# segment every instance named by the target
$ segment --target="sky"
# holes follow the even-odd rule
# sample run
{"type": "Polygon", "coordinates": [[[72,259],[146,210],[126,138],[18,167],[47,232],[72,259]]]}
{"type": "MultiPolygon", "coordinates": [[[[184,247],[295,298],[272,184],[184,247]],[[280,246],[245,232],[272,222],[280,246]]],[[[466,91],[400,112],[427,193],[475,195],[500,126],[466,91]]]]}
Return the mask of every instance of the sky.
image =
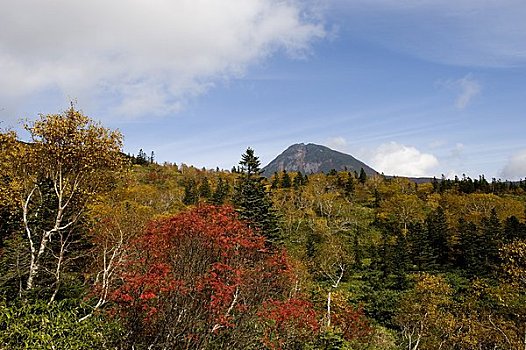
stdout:
{"type": "Polygon", "coordinates": [[[379,171],[392,176],[468,176],[516,180],[526,177],[526,4],[523,0],[243,0],[100,0],[82,1],[60,0],[0,0],[0,127],[20,130],[20,118],[36,119],[38,114],[59,113],[69,107],[71,100],[83,113],[124,134],[125,153],[154,152],[158,162],[184,163],[198,167],[230,169],[249,146],[253,148],[264,166],[289,146],[296,143],[318,143],[352,155],[379,171]]]}

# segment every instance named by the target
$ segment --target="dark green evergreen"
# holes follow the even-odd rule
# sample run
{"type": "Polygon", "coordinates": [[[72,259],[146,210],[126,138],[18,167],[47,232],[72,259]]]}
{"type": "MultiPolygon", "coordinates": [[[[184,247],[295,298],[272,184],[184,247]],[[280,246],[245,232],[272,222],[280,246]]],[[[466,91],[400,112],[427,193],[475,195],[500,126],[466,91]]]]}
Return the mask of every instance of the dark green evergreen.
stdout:
{"type": "Polygon", "coordinates": [[[367,179],[367,175],[364,169],[362,167],[360,170],[359,178],[358,176],[360,182],[363,184],[365,183],[367,179]]]}
{"type": "Polygon", "coordinates": [[[149,164],[148,158],[146,154],[143,150],[144,149],[140,149],[137,156],[136,156],[134,161],[133,162],[134,164],[141,165],[145,165],[149,164]]]}
{"type": "Polygon", "coordinates": [[[279,186],[279,176],[277,172],[275,172],[272,178],[271,187],[273,189],[277,189],[279,186]]]}
{"type": "Polygon", "coordinates": [[[354,180],[354,175],[349,172],[346,180],[344,184],[344,190],[346,195],[349,196],[353,194],[354,192],[355,187],[354,180]]]}
{"type": "Polygon", "coordinates": [[[479,227],[472,222],[469,222],[461,219],[459,222],[460,244],[460,254],[459,261],[461,266],[466,272],[468,276],[482,276],[486,274],[485,257],[486,251],[484,235],[480,231],[479,227]]]}
{"type": "Polygon", "coordinates": [[[199,197],[206,200],[210,199],[211,195],[212,195],[211,190],[210,184],[208,178],[204,177],[206,178],[203,178],[200,184],[198,189],[199,197]]]}
{"type": "Polygon", "coordinates": [[[292,186],[292,182],[290,176],[286,170],[284,170],[282,175],[281,178],[281,187],[284,188],[289,188],[292,186]]]}
{"type": "Polygon", "coordinates": [[[407,288],[407,272],[411,267],[410,253],[408,248],[408,244],[406,236],[402,232],[398,232],[396,239],[396,244],[394,250],[394,254],[395,262],[393,266],[393,272],[395,276],[395,289],[402,290],[407,288]]]}
{"type": "Polygon", "coordinates": [[[256,176],[258,180],[261,180],[260,174],[262,173],[260,168],[261,164],[259,158],[254,154],[254,150],[249,147],[244,154],[242,154],[239,164],[241,166],[239,170],[246,177],[250,178],[256,176]]]}
{"type": "Polygon", "coordinates": [[[255,156],[253,149],[249,148],[242,156],[240,163],[241,174],[236,184],[233,200],[235,206],[241,218],[247,222],[249,226],[253,228],[266,237],[269,244],[274,244],[281,241],[281,236],[276,213],[272,205],[271,199],[265,189],[263,182],[264,178],[261,175],[260,162],[257,156],[255,156]]]}
{"type": "Polygon", "coordinates": [[[197,185],[194,179],[190,179],[184,183],[184,192],[183,203],[186,205],[193,205],[197,203],[199,198],[198,194],[197,185]]]}
{"type": "Polygon", "coordinates": [[[216,205],[220,205],[224,203],[230,191],[230,187],[227,181],[225,181],[220,177],[216,186],[214,193],[213,193],[211,198],[211,202],[216,205]]]}
{"type": "Polygon", "coordinates": [[[293,184],[292,184],[294,189],[300,189],[298,188],[304,184],[304,180],[303,176],[301,172],[296,172],[296,174],[293,180],[293,184]]]}
{"type": "Polygon", "coordinates": [[[499,256],[499,248],[503,242],[502,227],[497,215],[496,210],[493,208],[488,218],[483,218],[481,223],[483,242],[482,253],[483,258],[482,263],[484,268],[484,272],[488,274],[494,272],[497,268],[499,256]]]}
{"type": "Polygon", "coordinates": [[[410,224],[408,228],[408,233],[411,249],[413,262],[417,271],[432,271],[437,269],[437,265],[436,263],[437,259],[436,252],[428,236],[428,230],[420,223],[410,224]]]}
{"type": "Polygon", "coordinates": [[[511,216],[506,219],[504,223],[503,238],[505,242],[511,242],[520,239],[526,239],[526,225],[520,222],[518,218],[514,216],[511,216]]]}
{"type": "Polygon", "coordinates": [[[426,222],[428,233],[428,239],[429,239],[434,251],[434,256],[436,256],[436,262],[443,270],[448,263],[449,263],[450,251],[448,240],[450,236],[450,231],[446,219],[444,211],[442,207],[439,207],[427,217],[426,222]]]}

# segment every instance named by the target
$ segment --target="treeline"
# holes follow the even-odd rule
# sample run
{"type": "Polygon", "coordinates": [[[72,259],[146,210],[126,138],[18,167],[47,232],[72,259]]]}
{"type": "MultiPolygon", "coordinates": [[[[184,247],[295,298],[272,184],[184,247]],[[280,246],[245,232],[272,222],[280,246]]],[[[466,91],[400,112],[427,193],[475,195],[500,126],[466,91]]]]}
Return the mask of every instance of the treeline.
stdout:
{"type": "Polygon", "coordinates": [[[328,174],[275,173],[270,179],[262,178],[259,159],[249,147],[232,171],[197,169],[187,165],[157,164],[153,155],[125,156],[121,151],[121,135],[102,127],[72,108],[62,114],[45,116],[25,126],[32,138],[30,143],[21,143],[13,132],[0,133],[0,349],[32,348],[47,349],[399,349],[517,349],[525,347],[526,257],[525,184],[465,178],[417,184],[403,178],[368,177],[364,172],[332,171],[328,174]]]}
{"type": "Polygon", "coordinates": [[[480,175],[478,179],[472,179],[464,174],[461,180],[457,175],[452,179],[448,179],[443,176],[440,181],[435,178],[432,180],[434,191],[441,192],[454,190],[465,194],[476,193],[487,193],[502,194],[512,192],[519,190],[526,191],[526,179],[521,179],[517,182],[507,181],[503,181],[500,179],[492,178],[491,183],[487,181],[483,175],[480,175]]]}

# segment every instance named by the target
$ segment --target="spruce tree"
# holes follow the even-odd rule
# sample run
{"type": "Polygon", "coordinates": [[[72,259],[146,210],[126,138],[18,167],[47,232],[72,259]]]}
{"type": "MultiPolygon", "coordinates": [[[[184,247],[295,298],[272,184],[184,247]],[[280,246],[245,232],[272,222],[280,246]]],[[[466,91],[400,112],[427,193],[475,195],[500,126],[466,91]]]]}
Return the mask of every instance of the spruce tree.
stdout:
{"type": "Polygon", "coordinates": [[[518,239],[522,239],[526,238],[526,225],[520,222],[516,216],[511,216],[506,219],[504,225],[503,238],[507,244],[508,243],[518,239]]]}
{"type": "Polygon", "coordinates": [[[354,190],[354,179],[353,175],[349,172],[347,178],[347,179],[344,184],[344,190],[346,195],[349,196],[353,194],[354,190]]]}
{"type": "Polygon", "coordinates": [[[256,177],[261,180],[259,177],[261,173],[260,166],[261,164],[258,157],[254,155],[254,150],[249,147],[246,151],[241,157],[241,161],[239,163],[241,167],[240,172],[246,176],[244,177],[256,177]]]}
{"type": "Polygon", "coordinates": [[[470,276],[483,275],[485,271],[483,260],[484,260],[484,239],[482,234],[480,234],[478,227],[472,222],[466,221],[460,218],[459,222],[460,244],[460,261],[461,267],[463,267],[470,276]]]}
{"type": "Polygon", "coordinates": [[[364,169],[362,168],[361,167],[359,176],[359,180],[362,184],[366,184],[365,183],[367,179],[367,176],[364,169]]]}
{"type": "Polygon", "coordinates": [[[290,188],[292,185],[291,179],[289,175],[286,170],[284,170],[281,179],[281,187],[284,188],[290,188]]]}
{"type": "Polygon", "coordinates": [[[271,187],[273,189],[277,189],[279,185],[279,176],[277,172],[274,172],[274,174],[272,178],[271,187]]]}
{"type": "Polygon", "coordinates": [[[448,238],[450,234],[444,211],[442,207],[438,207],[435,211],[428,216],[426,220],[428,235],[435,253],[437,263],[440,267],[444,268],[449,261],[450,251],[448,242],[448,238]]]}
{"type": "Polygon", "coordinates": [[[184,185],[184,195],[183,200],[182,200],[185,205],[192,205],[197,203],[198,199],[197,185],[194,179],[189,179],[184,185]]]}
{"type": "Polygon", "coordinates": [[[220,205],[223,204],[230,191],[230,187],[229,184],[220,177],[217,184],[214,192],[212,195],[211,202],[216,205],[220,205]]]}
{"type": "Polygon", "coordinates": [[[397,232],[396,237],[396,244],[394,248],[394,257],[396,262],[393,266],[393,272],[395,276],[395,282],[397,290],[404,290],[407,286],[407,280],[406,275],[411,266],[411,262],[408,250],[408,244],[406,236],[401,232],[397,232]]]}
{"type": "Polygon", "coordinates": [[[436,270],[437,266],[436,262],[437,260],[436,252],[429,238],[427,229],[420,223],[414,223],[409,226],[408,233],[409,242],[411,246],[412,259],[417,268],[418,271],[431,271],[436,270]]]}
{"type": "Polygon", "coordinates": [[[261,177],[260,162],[257,156],[254,155],[253,149],[249,148],[242,156],[240,163],[241,174],[235,187],[234,204],[241,218],[246,221],[248,225],[266,237],[269,244],[278,243],[281,239],[280,231],[278,227],[277,218],[275,211],[272,206],[272,203],[265,189],[263,182],[263,177],[261,177]]]}
{"type": "Polygon", "coordinates": [[[296,175],[293,180],[293,188],[295,189],[299,189],[300,186],[303,185],[304,182],[302,173],[301,172],[297,172],[296,175]]]}
{"type": "Polygon", "coordinates": [[[141,165],[145,165],[149,164],[149,161],[146,154],[143,150],[144,149],[140,149],[137,156],[134,159],[134,164],[141,165]]]}
{"type": "Polygon", "coordinates": [[[209,199],[211,196],[211,189],[210,184],[208,178],[205,177],[201,182],[198,190],[199,194],[199,197],[205,199],[209,199]]]}
{"type": "Polygon", "coordinates": [[[489,217],[487,218],[483,218],[481,222],[483,243],[482,249],[483,253],[483,265],[486,273],[490,273],[496,269],[499,257],[499,248],[503,242],[502,228],[495,209],[493,208],[489,217]]]}

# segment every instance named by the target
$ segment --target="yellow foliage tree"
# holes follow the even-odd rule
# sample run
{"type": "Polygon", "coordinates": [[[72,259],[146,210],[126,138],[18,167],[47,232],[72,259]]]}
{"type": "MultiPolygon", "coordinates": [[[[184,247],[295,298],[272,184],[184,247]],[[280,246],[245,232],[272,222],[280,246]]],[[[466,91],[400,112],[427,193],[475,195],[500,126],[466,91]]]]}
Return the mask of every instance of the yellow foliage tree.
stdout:
{"type": "Polygon", "coordinates": [[[60,284],[62,268],[75,225],[81,217],[88,203],[113,183],[113,177],[122,169],[124,162],[121,152],[122,138],[120,132],[108,130],[72,107],[61,114],[41,115],[39,119],[24,126],[32,138],[28,144],[16,141],[16,135],[9,133],[2,134],[2,140],[9,140],[3,146],[9,147],[8,158],[3,158],[1,163],[6,163],[10,171],[11,187],[16,193],[24,231],[28,242],[30,259],[27,273],[26,290],[34,289],[36,279],[39,274],[50,243],[54,238],[58,236],[58,251],[52,253],[52,257],[55,261],[52,271],[55,278],[55,290],[51,298],[53,300],[60,284]]]}

